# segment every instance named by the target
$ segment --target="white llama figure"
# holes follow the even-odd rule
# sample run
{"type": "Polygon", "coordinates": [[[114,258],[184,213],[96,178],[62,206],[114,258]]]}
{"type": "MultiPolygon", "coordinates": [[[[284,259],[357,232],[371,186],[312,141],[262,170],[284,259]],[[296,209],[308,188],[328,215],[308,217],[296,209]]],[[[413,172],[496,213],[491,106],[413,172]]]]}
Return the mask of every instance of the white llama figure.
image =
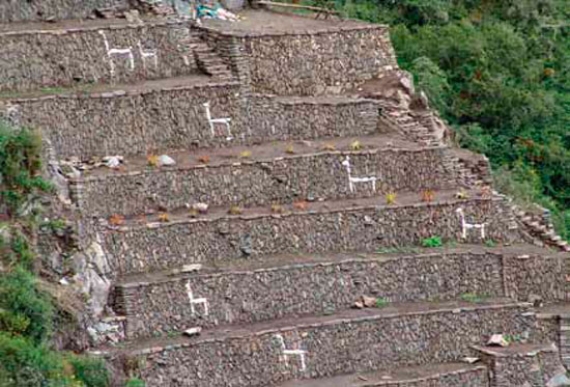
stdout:
{"type": "Polygon", "coordinates": [[[480,233],[481,239],[485,239],[486,238],[485,229],[486,224],[484,223],[478,224],[474,224],[466,222],[463,209],[459,207],[456,211],[459,216],[461,220],[462,230],[462,238],[465,239],[467,238],[467,231],[471,229],[479,229],[480,233]]]}
{"type": "Polygon", "coordinates": [[[124,57],[128,57],[129,63],[129,68],[132,72],[135,68],[134,57],[132,47],[122,49],[116,48],[111,49],[107,38],[104,32],[100,29],[99,33],[103,38],[105,46],[110,67],[110,71],[112,78],[115,74],[115,69],[114,56],[124,57]]]}
{"type": "Polygon", "coordinates": [[[190,282],[187,282],[186,287],[189,300],[191,309],[191,313],[193,317],[195,314],[195,304],[202,304],[204,308],[204,316],[208,316],[208,302],[206,298],[194,298],[190,282]]]}
{"type": "Polygon", "coordinates": [[[377,177],[373,176],[363,177],[353,177],[350,170],[352,170],[349,156],[346,156],[346,159],[342,163],[346,170],[348,175],[349,188],[351,193],[354,192],[354,183],[371,183],[372,185],[373,192],[376,192],[376,185],[377,177]]]}
{"type": "Polygon", "coordinates": [[[290,356],[299,356],[301,364],[300,371],[305,371],[306,369],[305,355],[307,354],[307,351],[299,349],[286,349],[285,342],[283,336],[277,333],[274,337],[280,345],[282,350],[282,356],[287,366],[289,365],[288,358],[290,356]]]}
{"type": "Polygon", "coordinates": [[[207,102],[203,104],[204,107],[206,112],[206,116],[209,123],[210,128],[212,137],[216,136],[215,135],[215,124],[222,124],[226,126],[227,132],[227,138],[226,138],[228,141],[233,139],[233,137],[231,131],[230,124],[231,118],[217,118],[213,119],[211,116],[210,106],[210,102],[207,102]]]}
{"type": "Polygon", "coordinates": [[[143,66],[146,71],[147,66],[146,65],[147,59],[152,59],[152,62],[154,65],[155,70],[158,69],[158,54],[157,50],[149,49],[143,49],[140,39],[137,44],[139,53],[143,62],[143,66]]]}

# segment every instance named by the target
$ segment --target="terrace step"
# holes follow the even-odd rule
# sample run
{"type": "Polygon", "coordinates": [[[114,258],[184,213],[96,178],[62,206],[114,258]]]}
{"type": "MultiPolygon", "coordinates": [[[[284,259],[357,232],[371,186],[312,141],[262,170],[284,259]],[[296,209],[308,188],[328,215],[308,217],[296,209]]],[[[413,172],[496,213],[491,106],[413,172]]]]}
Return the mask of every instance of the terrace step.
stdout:
{"type": "Polygon", "coordinates": [[[207,74],[225,79],[230,79],[232,76],[230,69],[224,62],[222,58],[204,42],[193,45],[193,50],[196,62],[201,70],[207,74]]]}
{"type": "Polygon", "coordinates": [[[445,363],[443,364],[430,364],[426,366],[414,367],[404,367],[391,371],[380,371],[369,373],[358,373],[330,378],[310,380],[295,380],[278,386],[281,387],[378,387],[382,386],[393,387],[489,387],[488,368],[482,365],[471,365],[463,363],[445,363]]]}
{"type": "Polygon", "coordinates": [[[201,74],[201,70],[192,53],[191,46],[201,41],[191,34],[189,23],[162,19],[145,19],[142,24],[130,23],[123,19],[111,19],[109,20],[88,20],[66,21],[55,23],[36,23],[9,25],[0,28],[0,91],[21,91],[48,88],[75,87],[80,85],[99,84],[132,83],[148,80],[201,74]]]}
{"type": "Polygon", "coordinates": [[[536,275],[531,283],[519,275],[527,266],[539,264],[547,267],[550,260],[558,262],[564,258],[561,254],[551,253],[531,245],[523,245],[495,248],[485,248],[477,245],[440,249],[410,249],[397,253],[354,253],[315,255],[284,255],[240,260],[230,263],[202,267],[195,271],[185,273],[179,270],[120,278],[115,285],[114,308],[116,312],[127,317],[127,336],[131,338],[149,336],[184,330],[188,326],[212,326],[228,324],[242,324],[310,314],[324,315],[353,306],[363,295],[382,303],[415,302],[458,299],[463,296],[473,302],[479,302],[485,298],[506,296],[526,300],[530,294],[541,294],[547,299],[551,279],[556,277],[556,273],[536,275]],[[202,302],[193,308],[179,308],[189,302],[188,285],[194,298],[205,299],[208,304],[208,315],[202,302]]]}
{"type": "Polygon", "coordinates": [[[378,127],[377,105],[375,101],[340,96],[336,97],[281,98],[257,95],[247,99],[240,95],[240,82],[216,81],[207,76],[191,76],[124,85],[99,85],[86,88],[27,93],[0,98],[0,116],[5,115],[22,125],[41,130],[45,138],[50,141],[58,158],[76,157],[84,161],[96,156],[120,155],[125,156],[142,155],[167,149],[174,150],[258,143],[279,140],[311,140],[317,138],[371,135],[377,133],[378,127]],[[212,128],[207,117],[206,102],[210,102],[211,119],[228,118],[229,129],[225,124],[216,124],[212,128]]]}
{"type": "MultiPolygon", "coordinates": [[[[418,202],[417,193],[398,196],[398,204],[382,204],[385,199],[377,197],[308,203],[302,202],[303,206],[285,206],[282,214],[272,213],[269,208],[245,208],[241,215],[229,215],[226,208],[212,209],[207,215],[191,218],[186,210],[169,214],[167,218],[160,214],[139,218],[128,219],[123,225],[109,225],[102,219],[100,224],[85,228],[97,230],[109,258],[113,275],[121,275],[180,267],[185,264],[200,262],[229,261],[244,257],[252,257],[293,252],[318,253],[330,251],[375,251],[379,248],[418,245],[424,239],[436,235],[446,240],[461,240],[462,228],[457,209],[462,208],[467,221],[486,224],[485,237],[500,243],[511,243],[523,240],[513,219],[508,203],[502,199],[475,199],[475,192],[469,200],[454,199],[455,191],[440,191],[436,201],[429,203],[418,202]]],[[[481,230],[470,230],[465,241],[481,242],[481,230]]]]}
{"type": "Polygon", "coordinates": [[[513,343],[504,348],[475,346],[474,348],[478,356],[482,358],[482,362],[490,369],[490,387],[515,386],[545,386],[560,385],[553,382],[556,378],[565,377],[566,371],[561,362],[560,355],[557,347],[552,343],[529,344],[513,343]]]}
{"type": "Polygon", "coordinates": [[[213,387],[223,386],[250,387],[273,385],[296,379],[332,377],[345,374],[458,361],[469,353],[471,345],[483,344],[490,335],[498,332],[511,335],[519,335],[533,339],[536,321],[534,314],[527,305],[503,299],[491,299],[487,303],[475,305],[458,302],[391,305],[381,309],[351,310],[339,313],[333,316],[297,318],[243,326],[234,326],[205,330],[197,337],[176,337],[145,340],[122,344],[119,348],[102,348],[98,353],[106,355],[115,363],[135,358],[146,365],[139,370],[140,376],[148,385],[180,385],[198,387],[204,386],[213,387]]]}
{"type": "Polygon", "coordinates": [[[56,0],[42,0],[41,2],[29,1],[6,1],[0,2],[0,23],[6,23],[39,20],[47,20],[51,21],[55,20],[79,18],[85,18],[93,15],[94,10],[110,8],[121,10],[127,9],[129,3],[125,0],[74,0],[63,2],[56,0]]]}
{"type": "Polygon", "coordinates": [[[458,179],[461,167],[459,163],[444,163],[454,153],[448,148],[423,148],[390,135],[369,137],[359,137],[297,142],[276,142],[249,147],[244,146],[179,152],[165,152],[177,162],[175,167],[149,168],[147,157],[128,157],[120,171],[112,170],[104,166],[84,172],[83,177],[70,180],[72,192],[76,193],[79,208],[93,216],[109,217],[113,214],[139,214],[166,208],[173,209],[197,202],[207,203],[213,207],[235,204],[247,207],[289,203],[300,199],[311,198],[315,200],[365,197],[390,192],[418,191],[418,199],[423,190],[448,190],[469,185],[467,180],[458,179]],[[345,162],[350,157],[351,177],[373,177],[373,182],[351,183],[345,162]],[[361,150],[353,151],[350,145],[356,140],[363,145],[361,150]],[[252,154],[246,158],[240,155],[252,154]]]}

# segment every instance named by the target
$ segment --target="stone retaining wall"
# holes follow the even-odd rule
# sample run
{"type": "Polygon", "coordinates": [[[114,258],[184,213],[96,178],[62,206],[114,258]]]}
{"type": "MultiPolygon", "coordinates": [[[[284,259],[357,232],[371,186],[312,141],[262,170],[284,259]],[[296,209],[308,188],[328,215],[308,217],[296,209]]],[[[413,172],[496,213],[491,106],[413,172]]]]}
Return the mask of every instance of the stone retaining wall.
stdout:
{"type": "MultiPolygon", "coordinates": [[[[160,277],[153,281],[144,279],[117,286],[117,306],[121,313],[128,316],[128,334],[133,337],[149,336],[170,331],[180,331],[192,325],[209,326],[219,324],[248,323],[306,314],[325,314],[349,307],[362,295],[381,297],[388,302],[459,299],[463,294],[470,293],[480,298],[506,296],[526,302],[531,294],[543,296],[545,301],[559,301],[558,294],[549,292],[551,288],[564,283],[557,277],[563,277],[564,273],[559,267],[546,270],[535,277],[519,265],[520,259],[508,250],[449,252],[410,256],[351,258],[349,254],[343,259],[331,260],[321,263],[300,263],[266,269],[236,270],[231,272],[180,276],[168,278],[160,277]],[[206,317],[200,310],[194,315],[180,305],[188,304],[186,283],[190,283],[197,297],[205,297],[209,303],[209,313],[206,317]],[[515,278],[514,274],[522,272],[533,279],[530,286],[526,278],[515,278]]],[[[535,262],[564,259],[559,257],[532,257],[535,262]]]]}
{"type": "Polygon", "coordinates": [[[167,78],[199,73],[191,48],[196,39],[191,35],[189,26],[185,23],[154,21],[141,25],[102,25],[98,26],[88,23],[67,29],[51,29],[20,31],[0,33],[0,91],[15,90],[22,91],[50,87],[69,87],[94,83],[129,83],[149,79],[167,78]],[[132,64],[127,55],[113,55],[109,59],[105,43],[105,37],[110,48],[131,49],[133,57],[132,64]],[[154,57],[143,58],[141,50],[146,53],[156,52],[156,64],[154,57]]]}
{"type": "Polygon", "coordinates": [[[561,330],[560,317],[557,315],[545,315],[539,312],[537,315],[538,326],[538,330],[542,338],[539,342],[548,343],[553,343],[559,347],[557,348],[562,348],[561,341],[561,330]]]}
{"type": "Polygon", "coordinates": [[[415,149],[387,149],[369,151],[350,152],[325,152],[251,161],[237,160],[219,165],[198,166],[170,169],[140,171],[131,173],[88,177],[72,183],[81,191],[80,208],[86,213],[105,217],[115,214],[141,214],[157,208],[181,208],[187,203],[203,202],[213,206],[229,207],[232,203],[244,206],[268,206],[274,203],[290,203],[296,200],[308,198],[338,199],[352,197],[371,196],[375,194],[371,184],[356,184],[353,192],[349,191],[348,176],[342,162],[350,153],[353,176],[378,176],[377,192],[398,191],[418,192],[418,200],[423,189],[441,190],[454,188],[461,184],[455,171],[445,168],[444,160],[447,148],[415,149]]]}
{"type": "Polygon", "coordinates": [[[545,250],[545,255],[527,254],[529,255],[505,256],[505,283],[507,296],[524,300],[528,300],[530,296],[538,296],[547,301],[566,301],[565,291],[566,277],[565,262],[569,257],[563,253],[559,253],[551,252],[548,256],[545,250]]]}
{"type": "Polygon", "coordinates": [[[286,95],[309,95],[338,94],[348,89],[354,88],[368,80],[378,77],[382,72],[391,70],[397,66],[394,50],[390,42],[388,26],[365,26],[363,27],[330,28],[325,31],[302,31],[282,33],[232,33],[215,31],[207,28],[201,28],[212,47],[221,47],[218,51],[227,58],[227,62],[245,84],[249,84],[254,92],[265,94],[286,95]]]}
{"type": "MultiPolygon", "coordinates": [[[[186,263],[231,260],[241,257],[300,252],[313,253],[332,251],[375,251],[381,247],[418,245],[425,238],[436,235],[448,240],[460,240],[461,224],[456,212],[457,207],[463,208],[466,215],[487,223],[487,237],[499,242],[509,242],[520,241],[520,236],[506,203],[501,201],[472,199],[468,201],[442,201],[438,203],[391,206],[363,206],[275,215],[269,214],[234,216],[225,216],[217,218],[180,220],[164,224],[123,227],[118,231],[107,230],[102,237],[114,272],[118,275],[134,272],[141,272],[179,267],[186,263]]],[[[468,241],[480,242],[479,233],[470,233],[468,241]]]]}
{"type": "Polygon", "coordinates": [[[0,23],[28,21],[62,19],[83,18],[92,15],[94,10],[112,7],[123,8],[127,8],[128,4],[128,0],[25,0],[4,0],[0,2],[0,23]]]}
{"type": "Polygon", "coordinates": [[[527,309],[521,306],[503,306],[487,307],[479,306],[462,310],[457,308],[405,313],[332,322],[325,324],[315,323],[277,330],[269,328],[252,334],[245,331],[238,331],[226,338],[213,336],[188,342],[182,346],[155,347],[140,351],[139,360],[141,377],[150,385],[204,386],[211,387],[223,386],[248,387],[273,385],[296,378],[313,378],[381,369],[456,361],[464,356],[470,345],[483,343],[491,332],[502,332],[506,334],[532,333],[534,317],[525,313],[527,309]],[[282,355],[282,349],[276,339],[275,334],[281,334],[287,348],[300,348],[306,351],[306,368],[303,372],[298,356],[289,356],[287,364],[282,355]]]}
{"type": "Polygon", "coordinates": [[[193,85],[183,85],[102,93],[68,94],[35,98],[0,100],[0,112],[4,101],[4,111],[11,109],[13,116],[17,116],[21,124],[40,129],[53,145],[59,158],[76,156],[86,160],[93,156],[144,154],[161,150],[256,143],[267,141],[289,139],[309,140],[316,138],[365,135],[377,132],[377,105],[375,101],[360,99],[344,99],[332,101],[287,101],[263,98],[261,104],[254,98],[248,102],[240,92],[239,83],[206,83],[202,80],[193,85]],[[228,142],[225,127],[217,127],[213,137],[203,103],[210,101],[212,118],[231,117],[231,130],[234,140],[228,142]]]}
{"type": "Polygon", "coordinates": [[[509,354],[508,352],[491,348],[480,348],[480,355],[484,364],[488,366],[490,370],[490,387],[515,386],[551,386],[550,382],[554,377],[567,374],[561,362],[558,348],[553,345],[547,345],[540,348],[534,348],[529,345],[526,351],[523,345],[518,352],[516,344],[509,354]]]}
{"type": "Polygon", "coordinates": [[[117,312],[127,316],[127,336],[132,337],[141,337],[167,333],[171,331],[183,331],[187,327],[199,325],[204,327],[220,324],[241,324],[311,314],[322,315],[349,308],[363,295],[382,298],[389,303],[398,302],[459,299],[462,294],[469,293],[491,297],[503,297],[501,255],[480,253],[450,253],[395,257],[370,256],[365,258],[348,258],[319,263],[293,263],[287,266],[246,271],[242,270],[210,274],[163,277],[149,283],[150,278],[117,286],[117,312]],[[206,298],[209,304],[209,313],[205,315],[201,305],[196,307],[196,313],[191,313],[186,287],[190,283],[195,297],[206,298]]]}
{"type": "Polygon", "coordinates": [[[167,88],[82,94],[68,94],[9,101],[14,109],[18,111],[19,120],[22,125],[40,129],[51,142],[59,158],[74,156],[88,160],[93,156],[145,154],[156,149],[190,147],[197,142],[212,140],[209,126],[202,103],[210,101],[213,115],[235,117],[233,122],[236,132],[243,132],[244,125],[239,120],[243,105],[236,95],[239,91],[238,84],[218,84],[210,83],[191,86],[172,86],[167,88]]]}
{"type": "Polygon", "coordinates": [[[369,99],[360,99],[345,97],[325,97],[313,98],[309,97],[301,98],[294,97],[282,98],[259,95],[251,95],[251,103],[248,110],[249,125],[254,129],[254,133],[272,133],[272,138],[286,140],[292,138],[321,138],[331,136],[345,137],[353,136],[357,133],[373,133],[379,131],[377,127],[384,128],[379,122],[379,105],[377,101],[369,99]]]}

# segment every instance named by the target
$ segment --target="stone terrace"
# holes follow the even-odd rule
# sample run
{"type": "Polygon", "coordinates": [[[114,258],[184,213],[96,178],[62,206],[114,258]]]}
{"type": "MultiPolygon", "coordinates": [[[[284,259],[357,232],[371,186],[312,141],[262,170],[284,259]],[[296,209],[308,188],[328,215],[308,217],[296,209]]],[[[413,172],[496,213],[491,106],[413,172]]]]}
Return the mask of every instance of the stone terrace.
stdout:
{"type": "Polygon", "coordinates": [[[542,386],[563,373],[560,362],[570,363],[567,281],[570,269],[566,247],[546,220],[514,209],[509,199],[492,191],[487,158],[454,147],[447,139],[449,129],[421,94],[415,92],[411,77],[398,69],[387,26],[257,10],[243,10],[241,22],[194,22],[143,16],[142,24],[118,19],[81,21],[69,19],[91,16],[93,9],[108,6],[127,7],[124,1],[45,0],[41,5],[31,1],[17,8],[15,1],[0,3],[0,63],[0,116],[43,132],[50,170],[60,189],[60,197],[73,213],[78,244],[86,256],[83,276],[101,285],[90,294],[89,305],[98,311],[91,326],[92,352],[106,357],[115,372],[114,384],[121,387],[129,377],[141,378],[150,386],[302,386],[499,387],[542,386]],[[484,346],[493,333],[511,338],[513,354],[501,357],[484,346]],[[156,166],[160,155],[168,155],[176,165],[156,166]],[[473,354],[483,360],[473,366],[461,361],[473,354]],[[112,165],[105,156],[122,156],[120,165],[112,165]],[[446,246],[428,250],[421,244],[439,244],[440,237],[446,246]],[[194,327],[193,338],[181,333],[194,327]],[[535,356],[520,357],[531,348],[535,356]],[[532,372],[518,372],[528,364],[532,372]]]}

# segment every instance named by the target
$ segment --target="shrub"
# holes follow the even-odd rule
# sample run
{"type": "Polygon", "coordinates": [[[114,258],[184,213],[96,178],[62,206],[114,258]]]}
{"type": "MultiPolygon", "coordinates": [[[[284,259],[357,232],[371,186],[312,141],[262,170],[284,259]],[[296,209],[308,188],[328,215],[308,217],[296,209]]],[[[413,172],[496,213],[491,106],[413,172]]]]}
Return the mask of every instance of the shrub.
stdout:
{"type": "Polygon", "coordinates": [[[10,215],[14,215],[30,198],[35,192],[40,191],[48,192],[52,189],[51,184],[43,179],[39,176],[41,165],[40,159],[41,151],[41,140],[39,136],[29,130],[14,128],[5,122],[0,120],[0,194],[8,210],[10,215]]]}
{"type": "Polygon", "coordinates": [[[44,344],[37,345],[31,340],[4,332],[0,332],[0,369],[0,385],[5,386],[58,386],[69,385],[66,381],[63,371],[63,367],[61,359],[55,352],[51,352],[44,344]]]}
{"type": "Polygon", "coordinates": [[[428,248],[440,247],[443,245],[441,237],[437,236],[432,236],[434,237],[427,238],[422,241],[422,246],[428,248]]]}
{"type": "Polygon", "coordinates": [[[110,381],[110,377],[108,369],[107,369],[103,360],[96,358],[92,358],[81,356],[71,356],[68,362],[73,366],[75,377],[82,382],[88,387],[105,387],[109,385],[110,381]]]}
{"type": "Polygon", "coordinates": [[[45,341],[51,333],[52,329],[52,322],[54,314],[53,307],[48,297],[43,293],[38,290],[34,278],[32,274],[20,268],[17,268],[11,272],[0,277],[0,307],[3,311],[3,317],[0,315],[0,328],[5,331],[10,332],[28,337],[31,341],[39,344],[45,341]]]}

